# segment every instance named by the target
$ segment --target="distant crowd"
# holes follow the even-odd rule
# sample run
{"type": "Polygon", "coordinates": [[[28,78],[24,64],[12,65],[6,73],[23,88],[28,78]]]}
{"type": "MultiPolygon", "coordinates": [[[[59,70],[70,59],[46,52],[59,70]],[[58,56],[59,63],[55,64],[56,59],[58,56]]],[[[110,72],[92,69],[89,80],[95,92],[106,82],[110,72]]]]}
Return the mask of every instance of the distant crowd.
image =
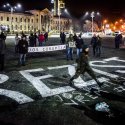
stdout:
{"type": "MultiPolygon", "coordinates": [[[[73,60],[73,51],[76,47],[76,50],[77,58],[79,58],[80,54],[81,53],[83,49],[82,49],[85,44],[85,43],[82,37],[82,33],[81,33],[78,35],[77,36],[75,32],[73,36],[73,34],[69,34],[69,36],[70,37],[66,38],[66,34],[63,32],[60,33],[61,42],[62,44],[66,44],[67,48],[66,51],[67,49],[67,60],[73,60]]],[[[93,56],[100,56],[101,54],[102,39],[98,34],[96,37],[96,34],[94,34],[91,40],[91,42],[89,46],[92,46],[93,48],[93,56]]]]}
{"type": "MultiPolygon", "coordinates": [[[[31,33],[29,37],[28,37],[22,32],[21,36],[20,38],[18,34],[16,34],[15,39],[15,53],[19,53],[19,63],[17,63],[21,66],[25,66],[26,59],[26,55],[28,52],[28,47],[44,46],[45,44],[48,40],[48,32],[36,34],[37,33],[31,33]]],[[[76,49],[77,60],[79,58],[82,51],[83,51],[83,47],[85,44],[85,43],[82,37],[82,33],[81,33],[78,35],[75,34],[77,33],[71,34],[70,33],[68,37],[65,36],[67,35],[63,32],[61,32],[60,35],[60,40],[61,44],[65,44],[66,46],[66,57],[67,61],[69,60],[73,60],[74,54],[73,56],[73,51],[76,49]]],[[[94,34],[91,39],[91,41],[89,45],[87,46],[91,46],[93,50],[93,56],[95,56],[100,57],[102,52],[101,53],[102,43],[102,38],[98,35],[94,34]]],[[[4,69],[4,59],[6,47],[5,41],[6,39],[6,35],[2,32],[0,35],[0,67],[0,71],[3,71],[4,69]]],[[[123,40],[122,34],[119,34],[115,36],[115,40],[114,40],[116,50],[117,49],[119,49],[120,45],[121,43],[122,45],[122,38],[123,40]]]]}

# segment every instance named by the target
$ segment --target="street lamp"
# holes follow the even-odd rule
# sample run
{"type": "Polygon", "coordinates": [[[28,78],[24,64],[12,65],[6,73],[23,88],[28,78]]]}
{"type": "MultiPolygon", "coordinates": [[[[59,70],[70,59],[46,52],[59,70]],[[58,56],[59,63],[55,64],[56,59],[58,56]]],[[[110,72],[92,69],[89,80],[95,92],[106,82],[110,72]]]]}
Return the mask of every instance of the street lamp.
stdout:
{"type": "Polygon", "coordinates": [[[60,22],[61,10],[61,8],[65,8],[65,5],[63,1],[62,0],[58,0],[58,10],[59,22],[59,34],[61,29],[60,22]]]}
{"type": "Polygon", "coordinates": [[[93,34],[93,19],[95,16],[94,17],[94,12],[91,13],[92,23],[92,36],[93,34]]]}
{"type": "MultiPolygon", "coordinates": [[[[98,12],[95,13],[93,10],[93,13],[92,11],[90,15],[92,19],[92,34],[93,36],[94,28],[94,17],[97,16],[95,15],[100,16],[100,13],[98,12]]],[[[88,16],[89,14],[87,11],[85,15],[88,16]]]]}
{"type": "Polygon", "coordinates": [[[60,23],[60,18],[61,14],[60,9],[60,5],[58,6],[58,10],[59,22],[59,34],[60,32],[60,26],[61,28],[60,23]]]}
{"type": "Polygon", "coordinates": [[[12,31],[12,18],[13,12],[17,9],[21,8],[21,4],[17,4],[16,6],[12,6],[8,3],[2,6],[5,8],[9,8],[10,12],[11,12],[11,16],[10,27],[10,31],[12,31]]]}

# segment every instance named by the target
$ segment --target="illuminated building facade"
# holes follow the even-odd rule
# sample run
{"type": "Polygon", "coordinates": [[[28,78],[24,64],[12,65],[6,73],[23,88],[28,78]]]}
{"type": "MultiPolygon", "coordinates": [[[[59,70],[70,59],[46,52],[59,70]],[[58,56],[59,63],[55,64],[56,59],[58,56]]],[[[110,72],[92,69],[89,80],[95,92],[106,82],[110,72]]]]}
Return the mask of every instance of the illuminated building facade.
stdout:
{"type": "MultiPolygon", "coordinates": [[[[0,11],[0,30],[4,31],[7,30],[8,30],[9,33],[9,29],[11,33],[22,32],[22,31],[27,33],[32,32],[36,32],[38,31],[43,32],[47,31],[48,32],[59,32],[59,20],[58,16],[54,16],[53,13],[46,8],[47,9],[41,10],[30,10],[25,13],[13,13],[12,16],[12,20],[11,17],[11,13],[9,12],[0,11]]],[[[60,27],[62,32],[63,31],[69,32],[71,30],[72,24],[72,20],[68,18],[61,18],[60,21],[61,27],[60,27]]]]}

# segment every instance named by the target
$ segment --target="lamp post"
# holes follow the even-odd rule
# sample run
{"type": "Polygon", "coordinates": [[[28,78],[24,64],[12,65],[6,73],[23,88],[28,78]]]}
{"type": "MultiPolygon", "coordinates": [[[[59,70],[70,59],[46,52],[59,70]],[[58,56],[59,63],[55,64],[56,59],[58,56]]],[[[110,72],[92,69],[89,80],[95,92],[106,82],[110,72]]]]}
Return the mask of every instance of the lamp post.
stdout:
{"type": "Polygon", "coordinates": [[[9,8],[9,9],[11,13],[11,17],[9,18],[11,18],[10,23],[10,30],[12,34],[12,22],[13,20],[12,19],[13,13],[16,9],[21,8],[21,4],[17,4],[16,6],[12,6],[8,3],[2,6],[5,8],[9,8]]]}
{"type": "Polygon", "coordinates": [[[61,27],[60,24],[60,18],[61,14],[60,9],[60,0],[58,0],[58,10],[59,22],[59,34],[60,32],[61,27]]]}
{"type": "Polygon", "coordinates": [[[95,16],[94,17],[94,12],[91,13],[92,23],[92,36],[93,34],[93,19],[95,16]]]}
{"type": "Polygon", "coordinates": [[[60,23],[61,25],[60,20],[60,15],[61,17],[60,8],[59,10],[59,14],[58,12],[59,20],[59,34],[61,29],[60,23]]]}
{"type": "Polygon", "coordinates": [[[59,29],[59,33],[61,29],[60,19],[61,21],[61,9],[64,8],[65,8],[65,2],[64,4],[63,0],[51,0],[51,3],[54,3],[54,15],[58,15],[59,19],[59,27],[58,25],[59,29]]]}

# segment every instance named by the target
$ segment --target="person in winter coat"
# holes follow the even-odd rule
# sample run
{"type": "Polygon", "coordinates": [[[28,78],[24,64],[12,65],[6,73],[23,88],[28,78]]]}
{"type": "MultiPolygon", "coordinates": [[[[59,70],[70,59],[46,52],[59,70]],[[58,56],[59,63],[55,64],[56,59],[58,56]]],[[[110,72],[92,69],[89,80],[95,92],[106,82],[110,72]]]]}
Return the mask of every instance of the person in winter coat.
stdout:
{"type": "Polygon", "coordinates": [[[44,36],[45,38],[45,42],[49,41],[48,40],[48,32],[45,32],[44,36]]]}
{"type": "Polygon", "coordinates": [[[81,37],[81,33],[78,37],[78,39],[76,41],[77,54],[77,58],[81,57],[80,56],[80,52],[81,54],[84,43],[83,39],[81,37]]]}
{"type": "Polygon", "coordinates": [[[96,35],[95,33],[91,40],[91,44],[93,48],[93,56],[96,56],[96,52],[97,42],[98,40],[96,35]]]}
{"type": "Polygon", "coordinates": [[[35,41],[36,43],[35,38],[33,34],[32,32],[29,37],[29,45],[30,47],[34,47],[35,45],[35,41]]]}
{"type": "Polygon", "coordinates": [[[36,33],[34,33],[34,43],[35,41],[34,45],[36,48],[37,45],[38,37],[36,33]]]}
{"type": "Polygon", "coordinates": [[[75,42],[74,41],[72,33],[71,35],[70,33],[69,37],[68,37],[66,42],[67,44],[66,51],[67,49],[67,61],[71,59],[72,61],[73,59],[73,43],[75,48],[75,42]]]}
{"type": "Polygon", "coordinates": [[[102,43],[102,39],[98,34],[97,39],[97,45],[96,50],[97,56],[99,56],[100,58],[101,54],[101,49],[102,43]]]}
{"type": "Polygon", "coordinates": [[[26,36],[22,36],[22,38],[19,42],[18,45],[20,57],[19,58],[19,64],[25,66],[26,59],[26,55],[28,52],[28,41],[26,40],[26,36]]]}
{"type": "Polygon", "coordinates": [[[61,43],[64,44],[65,44],[66,40],[66,36],[64,32],[61,32],[60,35],[61,43]]]}
{"type": "Polygon", "coordinates": [[[82,53],[81,52],[80,57],[81,58],[77,59],[77,69],[75,74],[70,80],[69,84],[72,85],[74,84],[72,83],[74,79],[78,78],[82,73],[83,76],[86,71],[95,81],[96,81],[99,86],[100,87],[101,87],[103,83],[100,83],[96,77],[96,75],[95,75],[93,70],[92,69],[89,64],[88,57],[89,49],[87,45],[84,45],[82,53]]]}
{"type": "Polygon", "coordinates": [[[115,39],[115,48],[118,49],[119,49],[120,45],[121,43],[122,45],[122,35],[120,34],[116,34],[115,39]]]}
{"type": "Polygon", "coordinates": [[[0,34],[0,71],[3,71],[4,69],[4,57],[6,48],[5,37],[3,34],[0,34]]]}
{"type": "Polygon", "coordinates": [[[15,37],[15,53],[18,53],[18,44],[20,39],[18,35],[18,32],[15,37]]]}
{"type": "Polygon", "coordinates": [[[41,33],[38,38],[39,42],[39,46],[43,46],[43,44],[45,40],[45,38],[43,34],[41,33]]]}

